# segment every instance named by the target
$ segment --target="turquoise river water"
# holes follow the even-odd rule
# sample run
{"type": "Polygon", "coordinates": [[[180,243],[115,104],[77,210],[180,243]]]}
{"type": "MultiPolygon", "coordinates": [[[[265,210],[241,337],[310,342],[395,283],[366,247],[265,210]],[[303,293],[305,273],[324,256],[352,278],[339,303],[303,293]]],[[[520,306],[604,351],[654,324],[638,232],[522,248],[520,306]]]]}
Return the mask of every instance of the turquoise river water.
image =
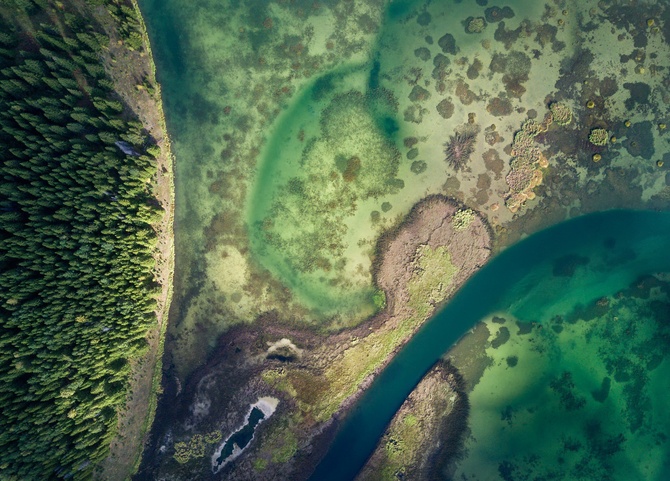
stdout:
{"type": "MultiPolygon", "coordinates": [[[[353,479],[371,453],[388,423],[409,393],[431,366],[469,329],[488,314],[498,311],[506,311],[520,318],[530,318],[540,322],[548,322],[545,316],[559,308],[583,304],[598,298],[611,295],[627,287],[642,275],[670,271],[670,257],[667,251],[670,244],[670,212],[609,211],[573,219],[533,235],[504,251],[473,276],[445,307],[421,329],[378,377],[342,425],[331,448],[310,479],[314,481],[329,481],[353,479]],[[588,257],[592,268],[580,275],[568,279],[551,275],[555,260],[571,254],[588,257]]],[[[549,442],[541,433],[529,432],[525,434],[535,437],[535,443],[549,442]]],[[[664,471],[656,479],[665,479],[668,472],[664,471]]]]}

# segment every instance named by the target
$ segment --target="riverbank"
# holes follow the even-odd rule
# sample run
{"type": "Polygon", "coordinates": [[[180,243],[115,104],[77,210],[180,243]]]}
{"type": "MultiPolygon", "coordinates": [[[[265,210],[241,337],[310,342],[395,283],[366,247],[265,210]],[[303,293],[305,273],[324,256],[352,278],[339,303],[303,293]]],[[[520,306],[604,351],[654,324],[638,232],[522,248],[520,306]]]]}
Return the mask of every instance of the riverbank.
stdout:
{"type": "Polygon", "coordinates": [[[139,48],[132,47],[123,41],[120,34],[121,22],[111,17],[108,11],[101,7],[90,10],[92,17],[101,27],[110,40],[108,49],[103,54],[107,72],[114,81],[114,89],[124,103],[126,115],[139,118],[147,132],[160,150],[160,154],[156,156],[157,168],[156,178],[151,180],[153,196],[164,211],[163,217],[153,226],[158,236],[154,254],[155,264],[154,279],[161,289],[157,296],[156,321],[147,334],[147,349],[145,354],[132,361],[130,378],[125,407],[118,415],[117,433],[111,441],[109,454],[95,473],[95,480],[128,479],[137,471],[149,432],[156,412],[157,398],[161,392],[162,364],[164,341],[173,289],[172,281],[174,269],[174,238],[173,234],[174,198],[173,158],[163,110],[160,86],[156,79],[156,69],[146,28],[136,0],[129,0],[127,5],[131,8],[137,25],[126,25],[142,39],[139,48]]]}
{"type": "Polygon", "coordinates": [[[250,399],[270,395],[281,400],[275,416],[267,423],[244,455],[222,470],[222,477],[229,479],[306,479],[313,468],[320,445],[325,446],[337,423],[394,355],[446,299],[484,263],[490,254],[491,236],[489,226],[475,211],[443,196],[431,196],[414,207],[406,220],[385,236],[379,243],[375,274],[377,284],[386,293],[386,306],[379,314],[360,326],[327,337],[295,327],[289,328],[275,316],[269,315],[259,319],[252,325],[233,328],[221,338],[215,354],[208,363],[197,371],[179,396],[176,388],[164,402],[172,406],[164,415],[172,419],[169,430],[157,428],[154,432],[157,442],[149,452],[138,479],[149,479],[159,476],[171,476],[177,479],[202,475],[209,469],[205,451],[181,464],[172,459],[174,443],[190,443],[195,435],[205,435],[216,425],[225,436],[239,425],[247,410],[250,399]]]}
{"type": "MultiPolygon", "coordinates": [[[[524,321],[517,322],[518,334],[523,336],[555,322],[553,313],[574,310],[586,319],[591,319],[591,304],[601,311],[607,304],[602,298],[625,289],[642,276],[652,273],[670,271],[670,260],[665,254],[670,233],[670,215],[666,212],[639,212],[628,210],[614,210],[573,219],[535,234],[511,247],[490,261],[463,286],[437,315],[424,325],[374,381],[342,422],[329,450],[309,480],[318,481],[353,479],[363,466],[398,409],[431,366],[470,329],[487,316],[503,310],[524,321]],[[584,260],[570,261],[575,252],[584,260]]],[[[504,319],[495,319],[474,344],[488,346],[489,336],[491,348],[499,347],[507,340],[511,326],[498,326],[504,319]]],[[[488,362],[485,355],[482,361],[469,361],[458,370],[472,366],[469,371],[481,379],[476,384],[474,375],[469,384],[479,387],[488,362]]],[[[482,389],[479,405],[495,391],[482,389]]],[[[515,366],[514,356],[506,356],[503,362],[510,368],[515,366]]],[[[519,396],[533,397],[533,392],[519,392],[519,396]]],[[[497,383],[506,383],[503,378],[492,376],[497,383]]]]}
{"type": "Polygon", "coordinates": [[[382,437],[377,448],[357,477],[355,481],[376,481],[402,478],[417,481],[439,479],[443,461],[451,459],[460,452],[465,440],[469,408],[469,404],[465,389],[465,381],[456,368],[447,362],[440,361],[424,377],[408,397],[396,414],[382,437]]]}

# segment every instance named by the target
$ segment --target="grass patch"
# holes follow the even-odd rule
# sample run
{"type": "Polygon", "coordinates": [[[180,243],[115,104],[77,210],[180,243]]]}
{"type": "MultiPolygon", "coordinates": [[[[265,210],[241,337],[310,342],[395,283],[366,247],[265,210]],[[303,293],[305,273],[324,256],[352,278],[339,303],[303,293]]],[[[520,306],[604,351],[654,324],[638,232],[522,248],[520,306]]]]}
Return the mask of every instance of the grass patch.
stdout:
{"type": "Polygon", "coordinates": [[[295,454],[297,450],[297,439],[294,433],[287,429],[283,434],[278,447],[274,452],[272,458],[273,462],[281,464],[288,462],[295,454]]]}
{"type": "Polygon", "coordinates": [[[459,269],[451,262],[451,256],[446,246],[440,246],[434,249],[426,245],[422,245],[416,251],[415,270],[409,282],[408,287],[410,297],[409,305],[421,314],[426,315],[432,306],[443,301],[452,289],[453,278],[459,269]]]}
{"type": "Polygon", "coordinates": [[[451,255],[446,247],[441,246],[434,249],[424,245],[417,249],[416,270],[408,285],[410,296],[409,304],[416,313],[403,320],[395,329],[379,330],[360,340],[346,350],[340,361],[331,365],[325,373],[328,389],[324,390],[319,402],[314,409],[315,416],[322,421],[328,419],[338,408],[343,401],[353,393],[363,381],[368,376],[403,342],[423,323],[432,312],[436,304],[444,300],[453,288],[453,278],[459,269],[451,263],[451,255]]]}

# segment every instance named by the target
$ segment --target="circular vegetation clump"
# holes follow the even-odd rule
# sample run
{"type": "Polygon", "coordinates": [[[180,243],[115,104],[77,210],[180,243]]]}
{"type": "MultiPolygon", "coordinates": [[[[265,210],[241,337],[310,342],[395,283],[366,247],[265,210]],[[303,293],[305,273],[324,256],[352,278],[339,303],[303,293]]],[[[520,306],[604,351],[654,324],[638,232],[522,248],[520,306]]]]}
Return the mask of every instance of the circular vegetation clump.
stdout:
{"type": "Polygon", "coordinates": [[[419,174],[423,173],[427,168],[427,164],[425,161],[421,160],[417,160],[412,163],[410,169],[413,173],[418,175],[419,174]]]}
{"type": "Polygon", "coordinates": [[[505,7],[501,8],[497,6],[493,6],[486,9],[485,12],[485,18],[487,22],[492,23],[498,22],[504,19],[514,17],[515,15],[513,11],[510,7],[505,7]]]}
{"type": "Polygon", "coordinates": [[[600,128],[595,128],[590,131],[589,137],[589,142],[595,145],[600,146],[605,146],[608,142],[609,136],[607,130],[600,128]]]}
{"type": "Polygon", "coordinates": [[[566,105],[562,103],[558,102],[552,102],[549,106],[553,119],[558,125],[564,126],[570,124],[572,120],[573,115],[571,109],[566,105]]]}
{"type": "Polygon", "coordinates": [[[466,24],[466,33],[472,34],[475,33],[479,33],[483,32],[487,25],[486,21],[484,17],[468,17],[465,22],[466,24]]]}
{"type": "Polygon", "coordinates": [[[448,99],[445,98],[436,105],[436,108],[440,116],[445,119],[449,119],[453,115],[455,107],[453,103],[448,99]]]}
{"type": "Polygon", "coordinates": [[[456,55],[458,51],[456,44],[455,37],[449,33],[445,33],[438,41],[438,44],[445,54],[446,53],[453,55],[456,55]]]}
{"type": "Polygon", "coordinates": [[[429,49],[425,47],[420,47],[414,50],[414,55],[418,58],[423,61],[427,61],[431,59],[431,54],[429,49]]]}
{"type": "Polygon", "coordinates": [[[425,11],[418,15],[417,19],[417,23],[422,26],[428,26],[430,23],[432,18],[431,17],[430,13],[426,11],[425,11]]]}
{"type": "Polygon", "coordinates": [[[410,93],[408,97],[412,102],[420,102],[429,99],[431,95],[429,91],[418,85],[415,85],[410,93]]]}
{"type": "Polygon", "coordinates": [[[475,218],[475,214],[473,210],[469,209],[462,209],[453,214],[452,219],[452,225],[455,230],[464,230],[473,222],[475,218]]]}

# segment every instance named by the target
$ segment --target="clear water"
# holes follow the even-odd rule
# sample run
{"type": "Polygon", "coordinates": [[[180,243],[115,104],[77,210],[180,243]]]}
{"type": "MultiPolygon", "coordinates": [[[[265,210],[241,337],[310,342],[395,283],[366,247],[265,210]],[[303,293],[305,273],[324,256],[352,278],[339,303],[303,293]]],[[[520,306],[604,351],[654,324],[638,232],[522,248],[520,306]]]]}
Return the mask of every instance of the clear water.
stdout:
{"type": "Polygon", "coordinates": [[[257,407],[254,407],[249,414],[249,415],[244,426],[237,431],[228,439],[223,447],[220,456],[216,459],[217,467],[233,454],[236,447],[239,449],[244,449],[253,438],[256,426],[266,417],[262,410],[257,407]]]}
{"type": "MultiPolygon", "coordinates": [[[[566,22],[556,35],[565,45],[564,52],[553,52],[549,45],[533,65],[524,98],[511,100],[516,112],[504,118],[487,112],[488,98],[507,96],[500,74],[485,72],[495,50],[510,53],[493,40],[494,24],[480,37],[464,33],[464,19],[483,12],[475,0],[364,2],[282,2],[223,0],[140,0],[154,46],[176,158],[176,206],[175,221],[177,260],[174,309],[167,348],[182,379],[203,360],[219,335],[235,323],[253,321],[260,313],[275,310],[293,319],[344,326],[359,321],[372,311],[371,254],[377,235],[397,221],[423,196],[439,192],[462,197],[499,225],[511,217],[503,206],[504,177],[495,178],[481,158],[488,146],[481,140],[468,172],[455,173],[444,163],[443,142],[474,113],[481,129],[494,123],[506,140],[495,147],[501,151],[532,108],[542,116],[563,62],[581,47],[577,28],[592,29],[600,20],[596,2],[558,2],[555,14],[541,23],[566,22]],[[433,71],[443,33],[453,32],[460,50],[450,57],[449,75],[461,76],[481,98],[467,105],[454,94],[453,78],[446,78],[447,90],[440,92],[433,71]],[[328,49],[325,38],[335,25],[345,33],[355,18],[333,14],[340,6],[365,4],[365,16],[382,21],[380,30],[354,34],[348,50],[328,49]],[[290,51],[305,25],[314,26],[314,40],[304,44],[304,55],[284,59],[285,51],[277,48],[283,34],[290,51]],[[475,200],[479,177],[489,175],[493,180],[490,198],[475,200]],[[399,102],[396,112],[370,90],[388,89],[399,102]],[[435,109],[442,98],[454,101],[453,117],[445,120],[435,109]],[[429,100],[408,101],[416,82],[432,93],[429,100]],[[420,138],[414,163],[401,140],[409,136],[420,138]],[[477,81],[465,73],[476,57],[485,67],[477,81]],[[307,51],[320,54],[321,67],[306,71],[307,51]],[[383,172],[376,174],[368,157],[385,162],[383,172]],[[393,161],[393,148],[405,149],[397,168],[393,161]],[[275,19],[272,30],[261,24],[265,16],[275,19]],[[415,162],[424,162],[424,172],[411,170],[415,162]],[[362,180],[356,190],[344,178],[362,180]],[[369,172],[374,182],[361,182],[369,172]],[[422,71],[421,82],[410,78],[422,71]],[[341,96],[354,91],[362,97],[341,96]],[[426,49],[432,58],[420,59],[426,49]]],[[[511,470],[530,479],[553,476],[546,460],[572,467],[580,466],[587,444],[567,454],[556,438],[592,434],[592,439],[616,442],[617,430],[603,427],[597,433],[588,420],[571,423],[548,407],[556,398],[551,381],[570,371],[576,389],[588,400],[587,416],[613,419],[625,391],[599,358],[607,332],[588,333],[579,322],[550,338],[552,319],[626,287],[640,274],[668,270],[668,214],[617,212],[580,220],[532,237],[493,260],[410,344],[381,376],[348,421],[314,479],[351,479],[364,461],[392,415],[431,364],[470,327],[491,312],[506,311],[524,321],[535,321],[547,326],[536,342],[555,354],[550,364],[539,363],[525,338],[512,338],[497,355],[517,345],[518,366],[510,370],[502,356],[473,392],[472,429],[468,458],[459,466],[459,475],[468,479],[492,479],[511,470]],[[552,275],[556,258],[577,253],[590,261],[569,278],[552,275]],[[609,396],[601,403],[590,394],[610,376],[609,396]],[[545,367],[536,377],[525,368],[532,364],[545,367]],[[544,461],[531,464],[532,446],[544,461]],[[554,418],[564,432],[551,428],[546,418],[554,418]],[[552,439],[542,438],[545,423],[552,439]],[[537,467],[520,473],[520,464],[537,467]],[[521,415],[531,410],[542,415],[521,415]]],[[[665,360],[647,377],[645,422],[659,427],[630,434],[615,462],[623,469],[617,479],[638,479],[621,457],[631,457],[640,477],[660,479],[667,453],[661,434],[666,429],[656,412],[663,412],[665,360]],[[631,447],[634,443],[649,452],[645,458],[631,447]],[[651,441],[659,442],[657,450],[647,448],[651,441]]],[[[668,143],[655,131],[656,158],[630,157],[630,138],[610,148],[618,155],[603,159],[622,169],[637,164],[647,200],[665,185],[655,163],[668,143]]],[[[632,42],[596,41],[587,44],[596,54],[590,66],[599,74],[618,75],[620,55],[632,55],[632,42]]],[[[648,122],[646,113],[667,109],[667,101],[641,113],[625,108],[626,90],[619,87],[619,95],[607,100],[613,129],[624,140],[623,118],[648,122]]],[[[507,2],[518,14],[505,22],[511,31],[527,16],[538,22],[545,12],[544,2],[516,0],[507,2]]],[[[577,172],[579,189],[606,176],[592,171],[590,159],[559,158],[577,172]]],[[[580,80],[566,89],[573,108],[586,101],[588,89],[580,80]]],[[[659,51],[660,34],[650,39],[649,50],[659,51]]],[[[610,197],[604,205],[626,205],[621,199],[610,197]]],[[[641,82],[661,79],[636,73],[641,82]]],[[[654,63],[661,65],[668,57],[661,55],[654,63]]],[[[620,319],[630,319],[622,305],[620,319]]],[[[632,77],[635,66],[624,66],[632,77]]],[[[359,10],[356,22],[366,20],[359,10]]]]}
{"type": "Polygon", "coordinates": [[[667,392],[670,387],[670,366],[667,355],[670,351],[670,284],[647,278],[636,282],[629,288],[566,312],[536,304],[535,319],[549,312],[556,315],[527,334],[522,334],[509,314],[503,327],[490,323],[491,331],[504,327],[511,333],[509,340],[497,348],[487,348],[492,363],[470,395],[471,407],[465,458],[457,466],[451,479],[482,479],[493,480],[538,479],[588,480],[595,479],[636,480],[665,480],[670,473],[668,442],[667,392]]]}

